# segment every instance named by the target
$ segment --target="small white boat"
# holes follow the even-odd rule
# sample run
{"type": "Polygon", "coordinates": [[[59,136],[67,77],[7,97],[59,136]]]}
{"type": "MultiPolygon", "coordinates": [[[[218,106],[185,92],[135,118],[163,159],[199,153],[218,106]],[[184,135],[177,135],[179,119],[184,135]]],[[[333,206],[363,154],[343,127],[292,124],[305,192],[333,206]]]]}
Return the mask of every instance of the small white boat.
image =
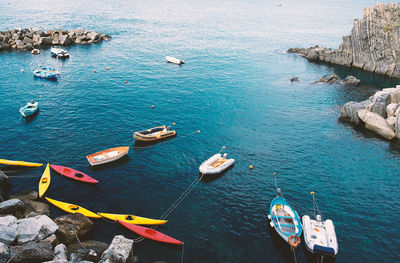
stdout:
{"type": "Polygon", "coordinates": [[[180,65],[185,63],[184,61],[170,56],[166,56],[165,58],[167,61],[167,62],[176,64],[180,65]]]}
{"type": "Polygon", "coordinates": [[[70,56],[68,52],[68,51],[65,50],[60,48],[51,48],[51,54],[53,57],[62,58],[68,58],[70,56]]]}
{"type": "Polygon", "coordinates": [[[233,159],[227,159],[227,153],[225,153],[222,157],[220,153],[217,153],[201,164],[199,168],[200,172],[204,175],[209,174],[217,174],[221,173],[228,168],[234,164],[235,160],[233,159]]]}
{"type": "Polygon", "coordinates": [[[128,154],[129,150],[129,147],[117,147],[109,149],[108,149],[88,155],[86,157],[90,164],[93,166],[104,164],[115,161],[123,157],[128,154]]]}
{"type": "Polygon", "coordinates": [[[335,257],[338,252],[338,246],[335,229],[332,220],[328,219],[324,221],[319,210],[314,197],[314,192],[311,192],[313,199],[314,212],[316,207],[318,213],[315,217],[315,219],[310,219],[309,215],[303,215],[302,219],[305,243],[307,248],[311,253],[316,254],[323,256],[330,256],[335,257]]]}
{"type": "Polygon", "coordinates": [[[38,107],[38,102],[34,102],[32,99],[32,102],[28,102],[25,106],[21,107],[19,111],[20,111],[21,115],[25,118],[26,118],[32,115],[37,111],[38,107]]]}
{"type": "Polygon", "coordinates": [[[40,50],[38,49],[34,49],[30,52],[33,54],[40,54],[40,50]]]}

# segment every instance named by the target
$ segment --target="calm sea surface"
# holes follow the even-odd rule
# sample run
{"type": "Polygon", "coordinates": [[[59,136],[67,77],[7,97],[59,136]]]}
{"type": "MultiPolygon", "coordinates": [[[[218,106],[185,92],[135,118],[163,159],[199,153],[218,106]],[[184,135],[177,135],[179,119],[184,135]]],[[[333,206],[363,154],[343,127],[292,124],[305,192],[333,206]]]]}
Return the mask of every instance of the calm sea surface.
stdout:
{"type": "MultiPolygon", "coordinates": [[[[399,262],[400,235],[398,221],[400,205],[400,143],[383,140],[364,130],[358,130],[338,120],[341,105],[351,100],[364,100],[378,89],[395,85],[397,81],[354,70],[310,63],[296,55],[282,53],[290,47],[308,47],[316,44],[337,48],[342,36],[350,32],[354,18],[361,18],[364,6],[374,5],[376,1],[329,1],[325,0],[263,1],[34,1],[1,0],[0,5],[0,31],[18,27],[40,27],[44,29],[90,29],[112,35],[112,41],[86,46],[68,47],[71,57],[63,62],[51,58],[48,48],[35,57],[29,52],[0,53],[0,158],[59,164],[83,171],[101,181],[96,187],[75,183],[53,173],[52,184],[46,196],[76,204],[96,212],[127,213],[154,218],[160,217],[189,185],[198,178],[198,166],[225,145],[230,156],[236,159],[235,167],[215,180],[202,181],[168,218],[169,223],[157,229],[184,242],[184,262],[293,262],[293,255],[275,234],[268,229],[267,218],[269,204],[275,194],[273,172],[278,172],[278,184],[287,198],[301,215],[312,213],[311,190],[315,191],[323,215],[334,220],[339,244],[339,252],[336,262],[399,262]],[[131,148],[128,158],[114,165],[92,170],[84,155],[116,146],[133,146],[133,131],[176,122],[178,137],[147,149],[131,148]],[[309,84],[327,73],[337,73],[343,78],[350,73],[360,78],[364,86],[352,88],[339,85],[309,84]],[[38,64],[52,66],[63,73],[58,82],[34,79],[31,70],[38,64]],[[19,115],[18,109],[32,98],[40,102],[40,112],[32,121],[27,122],[19,115]],[[183,67],[169,64],[163,59],[168,54],[187,61],[183,67]],[[300,77],[300,82],[290,84],[290,77],[300,77]],[[255,167],[251,172],[247,167],[251,164],[255,167]],[[202,132],[187,136],[198,130],[202,132]]],[[[146,240],[133,246],[139,262],[167,261],[181,262],[181,249],[146,240]]],[[[137,236],[117,225],[94,219],[94,228],[88,238],[109,242],[117,233],[133,239],[137,236]]],[[[11,193],[36,188],[43,168],[13,174],[11,193]]],[[[313,262],[302,247],[297,253],[297,262],[313,262]]],[[[62,211],[51,207],[52,217],[63,215],[62,211]]]]}

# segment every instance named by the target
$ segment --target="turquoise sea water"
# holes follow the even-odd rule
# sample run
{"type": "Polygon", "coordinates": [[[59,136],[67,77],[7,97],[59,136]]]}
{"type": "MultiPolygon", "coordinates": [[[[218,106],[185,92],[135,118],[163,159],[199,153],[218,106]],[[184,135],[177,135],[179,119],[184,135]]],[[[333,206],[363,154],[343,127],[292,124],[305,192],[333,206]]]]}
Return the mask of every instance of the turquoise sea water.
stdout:
{"type": "MultiPolygon", "coordinates": [[[[234,168],[214,180],[201,181],[191,193],[168,218],[169,223],[157,229],[185,242],[184,262],[293,262],[292,252],[268,229],[267,218],[269,204],[275,194],[272,172],[278,172],[278,183],[284,195],[302,216],[312,212],[311,190],[315,191],[324,216],[335,222],[340,251],[335,262],[396,262],[400,260],[398,250],[400,243],[397,221],[400,205],[400,182],[398,169],[400,162],[400,143],[382,140],[369,132],[338,121],[340,106],[350,100],[364,100],[378,89],[395,85],[398,81],[354,70],[310,63],[298,56],[281,52],[291,47],[307,47],[317,44],[335,48],[341,43],[341,36],[350,32],[354,18],[361,17],[364,6],[374,5],[376,1],[196,1],[35,1],[15,1],[3,0],[0,4],[0,30],[28,26],[46,29],[91,29],[112,35],[112,41],[86,46],[73,46],[68,49],[72,57],[62,62],[50,57],[50,51],[45,49],[38,57],[26,52],[0,53],[0,105],[2,120],[0,124],[0,158],[53,163],[71,167],[87,173],[101,182],[96,186],[78,184],[54,174],[48,197],[77,204],[96,212],[127,213],[154,218],[159,217],[198,176],[198,165],[226,145],[230,157],[237,159],[234,168]],[[84,155],[116,146],[133,146],[132,135],[134,131],[174,122],[178,137],[146,149],[131,148],[128,158],[114,165],[95,170],[90,168],[84,155]],[[360,78],[364,85],[356,88],[310,83],[328,73],[337,73],[343,78],[350,73],[360,78]],[[30,71],[37,64],[55,67],[63,73],[58,82],[34,79],[30,71]],[[32,121],[27,122],[19,115],[18,109],[32,98],[40,102],[40,112],[32,121]],[[165,63],[164,55],[176,56],[186,61],[184,66],[165,63]],[[300,82],[290,84],[290,77],[300,77],[300,82]],[[198,129],[202,132],[184,138],[198,129]],[[251,172],[247,167],[251,164],[255,167],[251,172]]],[[[133,246],[139,262],[165,261],[178,263],[181,259],[181,249],[146,240],[133,246]]],[[[94,228],[87,238],[110,242],[117,233],[132,239],[138,237],[117,225],[94,219],[94,228]]],[[[13,174],[11,194],[26,189],[36,189],[43,168],[13,174]]],[[[303,248],[296,252],[298,262],[313,262],[303,248]]],[[[52,207],[52,217],[65,213],[52,207]]]]}

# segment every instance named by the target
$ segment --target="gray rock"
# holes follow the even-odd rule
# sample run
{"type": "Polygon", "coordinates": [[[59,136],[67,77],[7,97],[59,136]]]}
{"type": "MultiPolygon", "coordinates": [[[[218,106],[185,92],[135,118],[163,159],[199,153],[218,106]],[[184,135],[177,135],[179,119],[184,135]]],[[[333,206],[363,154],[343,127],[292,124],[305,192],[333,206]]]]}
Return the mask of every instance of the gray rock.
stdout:
{"type": "Polygon", "coordinates": [[[25,36],[31,39],[33,38],[33,33],[34,32],[30,31],[26,33],[25,36]]]}
{"type": "Polygon", "coordinates": [[[18,225],[17,224],[17,220],[18,219],[13,216],[9,215],[8,216],[0,217],[0,242],[7,244],[12,244],[16,240],[18,233],[17,234],[17,229],[18,225]]]}
{"type": "Polygon", "coordinates": [[[100,263],[109,263],[118,262],[123,263],[127,262],[128,258],[132,255],[133,251],[133,240],[125,238],[125,237],[121,235],[118,235],[113,238],[112,242],[108,248],[104,251],[99,262],[100,263]]]}
{"type": "Polygon", "coordinates": [[[24,37],[23,41],[25,44],[29,44],[33,45],[34,43],[35,42],[31,39],[33,38],[25,37],[24,37]]]}
{"type": "Polygon", "coordinates": [[[360,84],[360,80],[353,76],[350,75],[346,77],[343,81],[344,84],[350,86],[358,86],[360,84]]]}
{"type": "Polygon", "coordinates": [[[26,216],[32,212],[33,212],[40,215],[45,215],[49,216],[50,214],[49,205],[46,204],[41,202],[34,201],[27,199],[22,199],[20,200],[24,202],[24,208],[19,210],[17,210],[15,214],[17,218],[23,218],[28,217],[26,216]]]}
{"type": "Polygon", "coordinates": [[[395,127],[396,117],[392,116],[390,118],[389,116],[386,120],[387,124],[391,127],[392,130],[395,130],[395,127]]]}
{"type": "Polygon", "coordinates": [[[315,82],[326,83],[330,84],[337,83],[339,81],[339,77],[335,74],[329,74],[325,75],[317,81],[315,82]]]}
{"type": "Polygon", "coordinates": [[[292,77],[291,79],[290,77],[290,82],[298,82],[299,80],[299,78],[297,77],[292,77]]]}
{"type": "Polygon", "coordinates": [[[108,248],[108,244],[101,242],[92,240],[89,240],[81,242],[81,244],[77,243],[68,246],[68,252],[71,254],[75,254],[78,259],[83,260],[88,260],[97,262],[104,251],[108,248]],[[84,248],[81,247],[83,246],[84,248]]]}
{"type": "Polygon", "coordinates": [[[24,44],[23,50],[32,50],[33,49],[33,45],[29,43],[25,45],[24,44]]]}
{"type": "Polygon", "coordinates": [[[370,104],[369,110],[372,112],[379,114],[381,117],[386,118],[387,116],[386,112],[386,108],[391,102],[391,95],[390,93],[383,90],[380,92],[375,93],[374,97],[373,98],[373,102],[371,106],[370,104]]]}
{"type": "Polygon", "coordinates": [[[78,44],[80,44],[86,42],[88,39],[86,35],[78,35],[76,39],[75,38],[75,43],[78,44]]]}
{"type": "Polygon", "coordinates": [[[18,210],[24,207],[24,203],[21,200],[17,199],[10,199],[6,201],[0,203],[0,212],[1,214],[5,214],[7,213],[12,214],[18,210]]]}
{"type": "Polygon", "coordinates": [[[12,258],[13,256],[13,262],[20,262],[24,263],[29,262],[33,262],[31,263],[38,262],[49,261],[53,259],[53,255],[52,248],[51,244],[44,242],[35,242],[31,241],[23,245],[10,247],[12,258]]]}
{"type": "Polygon", "coordinates": [[[24,199],[33,200],[33,201],[38,199],[38,192],[31,190],[24,190],[19,193],[15,195],[11,195],[10,198],[11,200],[11,198],[22,199],[20,200],[24,199]]]}
{"type": "Polygon", "coordinates": [[[3,184],[8,183],[9,179],[9,178],[1,169],[0,171],[0,186],[5,185],[3,184]]]}
{"type": "Polygon", "coordinates": [[[32,41],[33,39],[34,43],[41,43],[42,42],[42,38],[38,35],[34,34],[36,35],[33,35],[32,41]]]}
{"type": "Polygon", "coordinates": [[[60,35],[59,40],[60,44],[63,45],[69,45],[73,43],[71,39],[67,36],[69,35],[60,35]]]}
{"type": "Polygon", "coordinates": [[[18,40],[15,41],[16,47],[19,49],[23,49],[25,45],[26,44],[22,41],[18,39],[18,40]]]}
{"type": "Polygon", "coordinates": [[[63,244],[59,244],[54,248],[54,252],[55,256],[53,259],[54,260],[43,262],[46,263],[64,263],[68,262],[67,255],[67,249],[65,245],[63,244]]]}
{"type": "Polygon", "coordinates": [[[370,112],[364,109],[362,109],[358,111],[359,118],[365,123],[365,128],[366,128],[385,138],[389,139],[393,139],[395,137],[395,133],[393,129],[389,126],[385,119],[379,115],[373,112],[370,112]]]}
{"type": "Polygon", "coordinates": [[[0,263],[5,263],[9,260],[11,256],[10,255],[10,249],[5,244],[0,242],[0,263]]]}
{"type": "Polygon", "coordinates": [[[103,39],[107,41],[110,41],[112,37],[107,34],[102,34],[101,37],[101,39],[103,39]]]}
{"type": "Polygon", "coordinates": [[[48,242],[49,243],[54,247],[59,244],[59,241],[56,235],[55,234],[51,234],[50,236],[42,240],[45,242],[48,242]]]}
{"type": "Polygon", "coordinates": [[[366,109],[371,103],[371,101],[367,100],[365,101],[359,102],[355,102],[351,101],[347,103],[342,107],[341,112],[342,117],[347,118],[348,118],[353,122],[356,124],[360,124],[361,121],[358,115],[358,110],[362,109],[366,109]]]}
{"type": "Polygon", "coordinates": [[[101,34],[98,33],[93,31],[91,31],[87,33],[87,37],[92,40],[94,41],[95,40],[99,39],[101,35],[101,34]]]}
{"type": "Polygon", "coordinates": [[[53,39],[50,37],[43,37],[41,43],[39,44],[46,46],[52,45],[52,43],[53,39]]]}
{"type": "Polygon", "coordinates": [[[93,224],[91,220],[81,214],[77,213],[75,214],[70,214],[59,217],[54,220],[56,224],[57,224],[59,228],[56,234],[60,241],[65,244],[68,245],[72,243],[76,242],[76,236],[81,237],[93,228],[93,224]]]}
{"type": "Polygon", "coordinates": [[[386,108],[386,112],[388,117],[390,117],[394,116],[396,111],[399,106],[397,103],[390,103],[386,108]]]}
{"type": "Polygon", "coordinates": [[[41,215],[29,218],[21,219],[17,220],[18,226],[17,232],[18,234],[18,243],[21,244],[30,241],[39,241],[44,239],[53,234],[58,230],[58,226],[46,215],[41,215]]]}

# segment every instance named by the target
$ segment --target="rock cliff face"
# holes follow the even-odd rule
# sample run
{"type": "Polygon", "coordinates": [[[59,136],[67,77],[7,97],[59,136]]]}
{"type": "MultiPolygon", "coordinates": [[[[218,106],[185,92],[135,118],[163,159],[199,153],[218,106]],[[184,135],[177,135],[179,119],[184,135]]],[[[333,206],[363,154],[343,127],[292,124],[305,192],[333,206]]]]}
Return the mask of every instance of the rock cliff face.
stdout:
{"type": "Polygon", "coordinates": [[[374,7],[365,7],[362,19],[355,19],[351,34],[343,37],[343,41],[339,48],[335,50],[329,48],[316,46],[308,48],[290,48],[288,52],[300,54],[311,61],[319,61],[357,68],[376,73],[400,78],[400,4],[383,4],[379,3],[374,7]]]}

